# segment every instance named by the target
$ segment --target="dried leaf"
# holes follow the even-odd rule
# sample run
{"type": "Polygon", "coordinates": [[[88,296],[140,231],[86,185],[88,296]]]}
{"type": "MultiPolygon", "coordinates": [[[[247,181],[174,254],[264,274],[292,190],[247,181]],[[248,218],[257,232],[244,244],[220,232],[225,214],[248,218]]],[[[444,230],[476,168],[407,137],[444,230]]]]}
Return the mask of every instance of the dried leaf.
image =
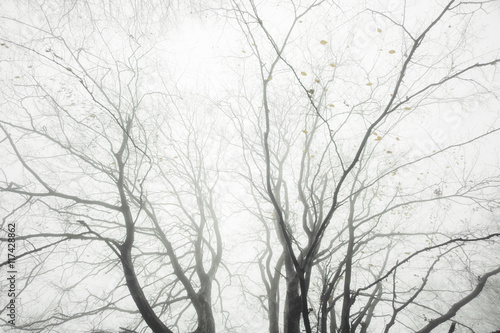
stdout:
{"type": "Polygon", "coordinates": [[[321,39],[320,44],[325,45],[327,44],[327,41],[323,40],[322,41],[321,39]]]}

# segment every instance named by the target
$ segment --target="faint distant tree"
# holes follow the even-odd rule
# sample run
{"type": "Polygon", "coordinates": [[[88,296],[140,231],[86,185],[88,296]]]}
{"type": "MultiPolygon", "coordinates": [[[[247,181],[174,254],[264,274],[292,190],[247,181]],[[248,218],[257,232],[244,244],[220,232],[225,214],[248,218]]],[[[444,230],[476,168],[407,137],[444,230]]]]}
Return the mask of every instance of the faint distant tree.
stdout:
{"type": "MultiPolygon", "coordinates": [[[[417,9],[416,1],[379,9],[361,2],[346,4],[316,0],[298,3],[269,2],[263,3],[233,1],[234,16],[245,36],[240,66],[244,69],[240,86],[234,92],[234,103],[240,107],[228,109],[242,135],[243,167],[255,205],[246,205],[264,226],[265,244],[258,262],[267,297],[274,303],[279,302],[277,280],[283,283],[286,295],[281,305],[284,332],[366,332],[369,325],[389,330],[397,324],[415,330],[422,326],[422,333],[454,317],[456,311],[478,295],[489,277],[499,273],[493,261],[482,267],[475,265],[472,271],[481,271],[481,277],[470,292],[461,289],[461,279],[456,278],[458,287],[433,305],[425,301],[440,291],[435,285],[442,271],[471,257],[477,246],[488,248],[488,242],[499,236],[498,229],[473,227],[469,219],[489,225],[489,213],[498,208],[498,170],[483,171],[466,161],[476,158],[478,146],[490,144],[498,138],[499,127],[488,124],[465,133],[457,131],[466,125],[451,121],[452,113],[444,110],[471,105],[476,99],[492,103],[488,116],[495,125],[498,118],[493,97],[498,89],[483,73],[495,73],[499,49],[493,49],[491,54],[476,52],[468,31],[495,9],[487,2],[430,2],[417,9]],[[444,112],[448,122],[444,138],[433,133],[444,112]],[[319,281],[320,289],[312,300],[311,281],[319,281]],[[433,313],[433,320],[426,317],[427,310],[433,313]],[[276,252],[276,243],[281,244],[281,251],[276,252]],[[283,269],[283,278],[275,273],[283,269]]],[[[277,307],[267,306],[270,332],[276,332],[277,307]]]]}

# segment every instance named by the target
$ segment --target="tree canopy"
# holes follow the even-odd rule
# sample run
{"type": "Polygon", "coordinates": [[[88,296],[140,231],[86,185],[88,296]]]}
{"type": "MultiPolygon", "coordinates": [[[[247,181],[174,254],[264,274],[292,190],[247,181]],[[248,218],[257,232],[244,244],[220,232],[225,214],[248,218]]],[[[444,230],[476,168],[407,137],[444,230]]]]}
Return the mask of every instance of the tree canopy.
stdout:
{"type": "Polygon", "coordinates": [[[0,327],[11,332],[267,332],[271,333],[428,332],[490,332],[500,329],[499,204],[500,75],[499,6],[496,1],[333,1],[325,0],[253,1],[28,1],[2,1],[0,20],[0,154],[0,181],[2,294],[0,327]]]}

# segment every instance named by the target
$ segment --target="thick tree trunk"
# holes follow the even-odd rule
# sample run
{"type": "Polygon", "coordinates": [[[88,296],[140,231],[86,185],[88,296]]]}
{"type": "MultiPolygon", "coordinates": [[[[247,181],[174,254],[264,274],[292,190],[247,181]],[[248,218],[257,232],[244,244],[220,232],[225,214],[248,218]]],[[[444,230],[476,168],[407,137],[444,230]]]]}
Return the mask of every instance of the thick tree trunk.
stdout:
{"type": "Polygon", "coordinates": [[[192,333],[214,333],[216,332],[214,319],[211,305],[209,301],[201,297],[199,303],[194,304],[197,314],[198,318],[198,328],[192,333]]]}
{"type": "Polygon", "coordinates": [[[279,306],[277,303],[277,295],[273,295],[274,297],[268,299],[268,306],[269,333],[280,333],[279,326],[279,306]]]}
{"type": "MultiPolygon", "coordinates": [[[[322,333],[328,333],[328,318],[331,313],[331,318],[330,322],[335,324],[335,305],[333,302],[333,292],[335,284],[334,281],[339,278],[337,277],[341,274],[338,272],[331,283],[324,284],[323,287],[321,306],[320,331],[322,333]]],[[[330,327],[330,332],[335,332],[331,329],[330,327]]],[[[324,282],[326,283],[326,277],[324,282]]]]}
{"type": "Polygon", "coordinates": [[[128,139],[128,132],[132,123],[130,120],[127,124],[127,131],[123,131],[123,140],[119,151],[115,154],[118,167],[120,171],[119,177],[117,183],[117,187],[120,195],[120,199],[122,206],[121,212],[124,218],[126,229],[126,237],[124,243],[119,247],[120,255],[120,259],[124,272],[128,289],[136,305],[144,320],[154,333],[173,333],[160,319],[155,313],[145,295],[136,275],[132,258],[132,248],[134,243],[135,231],[135,226],[131,211],[129,207],[124,184],[124,173],[125,163],[123,162],[122,155],[125,149],[128,139]]]}
{"type": "MultiPolygon", "coordinates": [[[[323,299],[321,304],[320,315],[321,313],[320,322],[320,333],[327,333],[327,329],[328,309],[328,301],[327,299],[323,299]]],[[[324,294],[322,298],[326,298],[324,294]]]]}
{"type": "Polygon", "coordinates": [[[125,276],[128,289],[138,309],[146,323],[154,333],[173,333],[159,318],[151,307],[138,281],[131,258],[131,254],[130,249],[122,249],[121,254],[121,260],[125,276]]]}
{"type": "Polygon", "coordinates": [[[337,322],[336,317],[335,308],[333,305],[330,311],[330,333],[337,333],[337,322]]]}
{"type": "Polygon", "coordinates": [[[374,311],[381,298],[382,300],[382,284],[378,282],[377,287],[377,296],[376,296],[374,301],[371,305],[369,310],[368,311],[365,321],[361,323],[361,328],[360,333],[367,333],[367,329],[370,325],[371,321],[374,316],[374,311]]]}
{"type": "Polygon", "coordinates": [[[280,286],[281,272],[284,262],[285,255],[283,253],[279,258],[275,266],[275,271],[273,275],[268,274],[269,278],[269,287],[267,290],[267,299],[268,317],[268,321],[269,333],[280,333],[280,308],[279,304],[280,296],[280,286]]]}
{"type": "Polygon", "coordinates": [[[343,289],[343,302],[342,307],[340,329],[341,333],[351,333],[350,322],[350,310],[352,305],[352,301],[350,288],[351,286],[352,264],[353,260],[352,260],[354,252],[355,230],[353,222],[354,212],[354,206],[357,196],[350,200],[350,212],[348,220],[349,241],[345,258],[344,284],[343,289]]]}
{"type": "Polygon", "coordinates": [[[294,268],[292,261],[288,257],[285,261],[286,273],[287,284],[286,285],[286,294],[284,312],[284,333],[300,333],[300,322],[302,310],[302,303],[300,294],[299,289],[299,277],[294,268]]]}
{"type": "Polygon", "coordinates": [[[211,294],[211,281],[205,284],[197,294],[197,298],[192,299],[192,303],[197,313],[198,321],[198,327],[192,333],[216,333],[215,322],[212,309],[211,294]]]}

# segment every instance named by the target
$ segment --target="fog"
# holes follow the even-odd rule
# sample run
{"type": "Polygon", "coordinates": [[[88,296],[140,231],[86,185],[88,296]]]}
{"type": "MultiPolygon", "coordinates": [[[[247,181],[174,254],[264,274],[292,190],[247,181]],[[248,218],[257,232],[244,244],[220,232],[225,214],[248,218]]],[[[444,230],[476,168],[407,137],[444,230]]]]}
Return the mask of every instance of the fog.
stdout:
{"type": "Polygon", "coordinates": [[[0,238],[1,295],[0,330],[7,332],[197,332],[341,333],[358,332],[495,332],[500,330],[499,204],[500,76],[500,5],[494,1],[253,1],[9,1],[0,3],[0,208],[2,219],[0,238]]]}

